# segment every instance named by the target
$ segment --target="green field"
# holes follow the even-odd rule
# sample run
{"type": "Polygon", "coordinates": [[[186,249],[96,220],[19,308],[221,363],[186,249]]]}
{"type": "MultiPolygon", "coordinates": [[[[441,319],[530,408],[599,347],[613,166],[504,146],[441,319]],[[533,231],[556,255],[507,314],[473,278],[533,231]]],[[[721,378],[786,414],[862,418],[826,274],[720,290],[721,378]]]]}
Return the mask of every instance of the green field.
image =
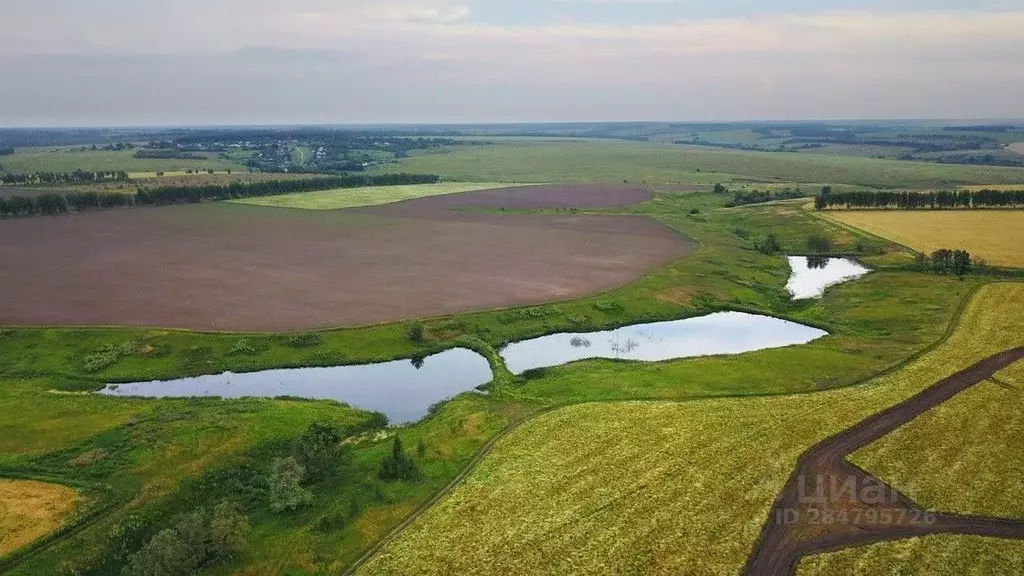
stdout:
{"type": "MultiPolygon", "coordinates": [[[[411,321],[302,335],[202,333],[134,328],[8,328],[0,331],[0,477],[35,478],[76,488],[84,498],[73,532],[54,538],[33,554],[0,560],[0,570],[18,574],[120,571],[122,559],[183,513],[228,499],[237,503],[253,525],[243,550],[209,570],[216,574],[338,574],[437,495],[447,494],[362,568],[365,573],[678,573],[690,571],[736,572],[748,556],[773,501],[801,450],[992,352],[1022,343],[1024,284],[994,284],[1000,277],[968,276],[963,280],[912,271],[913,251],[804,211],[802,200],[726,209],[733,195],[675,191],[720,182],[761,189],[795,185],[940,187],[957,183],[1024,182],[1024,170],[909,163],[807,154],[762,154],[624,142],[504,139],[501,144],[460,148],[440,154],[417,154],[387,170],[436,173],[454,182],[435,186],[333,191],[244,201],[251,204],[327,210],[530,182],[660,183],[651,202],[611,211],[650,217],[698,242],[696,252],[617,290],[547,305],[425,319],[423,341],[410,340],[411,321]],[[419,357],[460,345],[487,355],[497,373],[487,395],[463,394],[414,425],[353,435],[351,461],[338,463],[331,477],[307,484],[313,501],[294,512],[273,513],[266,502],[270,460],[290,453],[292,444],[311,422],[326,421],[346,428],[370,422],[370,413],[335,403],[277,399],[138,400],[87,395],[108,382],[164,379],[196,374],[359,363],[419,357]],[[642,364],[594,360],[554,368],[528,379],[509,375],[495,352],[507,342],[559,331],[590,331],[635,323],[697,316],[725,309],[763,313],[822,328],[831,334],[808,345],[739,355],[642,364]],[[811,235],[828,236],[836,253],[851,254],[877,271],[860,280],[831,288],[821,300],[792,302],[784,289],[789,272],[783,253],[804,253],[811,235]],[[424,474],[419,481],[382,481],[377,470],[398,434],[424,474]],[[773,233],[783,251],[765,256],[752,246],[773,233]],[[483,454],[487,454],[450,493],[444,491],[483,454]],[[123,350],[97,369],[94,358],[111,350],[123,350]]],[[[877,466],[900,466],[909,451],[972,411],[1000,400],[1005,405],[980,420],[977,433],[1009,434],[1016,428],[993,429],[999,421],[1015,421],[1008,390],[986,384],[949,406],[952,418],[900,441],[877,466]]],[[[132,171],[173,170],[162,161],[135,161],[128,153],[57,153],[37,151],[39,166],[132,171]],[[70,166],[72,158],[97,164],[70,166]]],[[[996,452],[965,434],[934,453],[935,462],[1009,456],[1012,446],[996,452]]],[[[990,495],[999,489],[1010,464],[987,467],[976,493],[990,495]]],[[[974,503],[950,496],[945,478],[918,481],[952,507],[974,503]]],[[[988,499],[993,508],[1012,513],[1009,494],[988,499]]],[[[1011,386],[1024,381],[1016,366],[999,377],[1011,386]]],[[[900,561],[890,558],[879,571],[891,570],[900,561]]],[[[1011,550],[1005,562],[1019,561],[1019,552],[1011,550]]]]}
{"type": "Polygon", "coordinates": [[[986,382],[962,393],[952,400],[924,414],[909,424],[854,454],[850,460],[889,483],[924,507],[945,512],[1024,519],[1024,441],[1024,392],[1014,385],[1014,374],[1019,374],[1024,365],[1009,369],[995,381],[986,382]]]}
{"type": "Polygon", "coordinates": [[[1024,542],[1000,539],[969,536],[940,535],[871,545],[807,558],[800,565],[798,576],[830,576],[838,574],[864,576],[880,574],[899,574],[905,576],[1010,576],[1024,573],[1024,542]]]}
{"type": "Polygon", "coordinates": [[[93,171],[125,171],[131,173],[154,173],[159,171],[170,172],[183,171],[187,169],[198,170],[214,169],[223,170],[228,168],[239,169],[239,165],[218,158],[214,155],[205,160],[155,159],[136,159],[134,150],[112,151],[82,151],[78,148],[70,147],[19,148],[14,155],[0,157],[1,172],[25,173],[46,172],[72,172],[76,170],[93,171]]]}
{"type": "Polygon", "coordinates": [[[894,187],[925,188],[984,183],[1001,184],[1024,183],[1024,168],[984,167],[907,162],[844,156],[731,151],[626,142],[587,141],[550,143],[526,141],[455,149],[442,153],[422,155],[375,169],[394,172],[437,173],[445,179],[473,182],[621,182],[657,184],[689,183],[712,184],[719,182],[782,182],[847,184],[871,187],[894,187]]]}
{"type": "Polygon", "coordinates": [[[240,199],[230,201],[235,203],[262,206],[316,210],[335,210],[347,208],[388,204],[419,198],[509,187],[504,183],[441,183],[437,184],[407,185],[340,189],[275,196],[240,199]]]}
{"type": "Polygon", "coordinates": [[[774,499],[790,474],[798,455],[811,445],[993,353],[1024,344],[1024,334],[1014,329],[1024,318],[1024,283],[984,286],[965,311],[955,332],[946,342],[903,369],[856,387],[812,394],[744,399],[731,398],[677,403],[591,403],[565,408],[533,419],[504,438],[459,487],[410,526],[360,570],[360,574],[437,573],[513,574],[650,573],[736,573],[747,559],[774,499]]]}

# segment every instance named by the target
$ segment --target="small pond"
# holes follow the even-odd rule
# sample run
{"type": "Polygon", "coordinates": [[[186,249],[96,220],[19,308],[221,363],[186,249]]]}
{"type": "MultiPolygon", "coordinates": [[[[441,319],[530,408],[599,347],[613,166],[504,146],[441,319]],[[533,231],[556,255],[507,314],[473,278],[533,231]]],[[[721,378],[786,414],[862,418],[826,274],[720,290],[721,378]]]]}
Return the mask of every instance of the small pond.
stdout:
{"type": "Polygon", "coordinates": [[[870,272],[870,270],[849,259],[820,257],[788,257],[789,263],[792,270],[792,275],[786,287],[795,300],[821,297],[827,287],[861,277],[870,272]]]}
{"type": "Polygon", "coordinates": [[[478,354],[467,349],[453,349],[423,359],[397,361],[374,364],[320,368],[281,369],[239,374],[233,373],[185,378],[174,380],[111,385],[100,392],[105,395],[147,397],[193,397],[216,396],[226,398],[291,396],[312,399],[332,399],[365,409],[385,413],[392,424],[403,424],[421,419],[433,404],[473,389],[492,380],[493,376],[487,360],[478,354]]]}
{"type": "Polygon", "coordinates": [[[610,331],[587,333],[562,333],[510,344],[500,352],[511,372],[520,374],[527,370],[555,366],[582,359],[599,358],[646,361],[660,361],[690,357],[739,353],[806,343],[827,335],[826,331],[775,318],[736,312],[720,312],[701,317],[675,321],[634,325],[610,331]]]}

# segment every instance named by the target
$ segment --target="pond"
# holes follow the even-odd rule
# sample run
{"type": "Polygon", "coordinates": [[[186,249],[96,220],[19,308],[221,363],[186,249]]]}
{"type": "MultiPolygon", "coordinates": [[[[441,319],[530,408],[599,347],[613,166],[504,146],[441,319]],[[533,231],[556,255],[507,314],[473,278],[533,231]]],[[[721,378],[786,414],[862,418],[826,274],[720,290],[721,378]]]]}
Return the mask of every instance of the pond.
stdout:
{"type": "Polygon", "coordinates": [[[820,257],[788,257],[789,263],[793,273],[786,287],[795,300],[821,297],[827,287],[861,277],[870,272],[870,270],[849,259],[820,257]]]}
{"type": "Polygon", "coordinates": [[[228,373],[171,380],[112,385],[99,392],[106,395],[156,398],[165,397],[203,397],[214,396],[226,398],[291,396],[312,399],[328,399],[343,402],[360,408],[385,413],[392,424],[402,424],[416,421],[426,415],[431,405],[477,387],[492,380],[492,372],[486,359],[473,351],[462,349],[453,349],[423,359],[394,361],[383,363],[322,368],[281,369],[239,374],[228,373]]]}
{"type": "Polygon", "coordinates": [[[510,371],[516,374],[532,369],[550,367],[584,359],[597,358],[649,361],[659,361],[691,357],[738,353],[803,344],[827,335],[825,331],[780,319],[738,312],[723,312],[684,320],[633,325],[610,331],[587,333],[561,333],[510,344],[501,353],[510,371]]]}

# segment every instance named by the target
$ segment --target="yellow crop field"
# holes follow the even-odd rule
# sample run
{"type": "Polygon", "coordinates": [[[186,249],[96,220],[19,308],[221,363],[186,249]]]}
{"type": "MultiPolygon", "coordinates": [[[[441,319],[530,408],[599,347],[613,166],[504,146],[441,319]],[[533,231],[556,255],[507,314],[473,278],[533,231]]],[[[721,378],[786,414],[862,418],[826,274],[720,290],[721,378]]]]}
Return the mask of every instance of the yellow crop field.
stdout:
{"type": "MultiPolygon", "coordinates": [[[[891,484],[926,508],[955,513],[1024,519],[1024,422],[1024,392],[996,376],[997,382],[984,382],[919,417],[910,423],[852,455],[853,462],[891,484]]],[[[1005,371],[1007,375],[1022,374],[1023,361],[1005,371]]]]}
{"type": "Polygon", "coordinates": [[[855,227],[926,253],[942,248],[957,249],[966,249],[976,258],[982,258],[994,265],[1024,267],[1024,211],[1014,210],[898,211],[830,211],[825,213],[827,217],[855,227]]]}
{"type": "Polygon", "coordinates": [[[0,479],[0,557],[20,548],[60,527],[67,518],[72,515],[81,499],[77,491],[65,486],[34,481],[0,479]]]}
{"type": "Polygon", "coordinates": [[[498,183],[440,183],[434,184],[406,185],[340,189],[284,195],[248,198],[230,201],[235,203],[262,206],[316,210],[333,210],[356,207],[381,205],[419,198],[493,189],[514,187],[516,184],[498,183]]]}
{"type": "Polygon", "coordinates": [[[410,525],[360,569],[359,574],[438,573],[511,574],[623,574],[738,573],[752,549],[774,499],[791,472],[798,455],[813,444],[992,354],[1024,344],[1024,334],[1017,328],[1024,319],[1024,283],[985,286],[970,303],[953,335],[943,344],[901,370],[860,386],[799,396],[669,402],[590,403],[563,408],[527,422],[501,440],[459,486],[410,525]]]}
{"type": "Polygon", "coordinates": [[[983,576],[1024,574],[1024,542],[1018,541],[971,536],[939,535],[870,545],[806,558],[800,565],[797,576],[815,576],[897,574],[908,576],[983,576]],[[898,571],[893,566],[901,566],[898,571]]]}

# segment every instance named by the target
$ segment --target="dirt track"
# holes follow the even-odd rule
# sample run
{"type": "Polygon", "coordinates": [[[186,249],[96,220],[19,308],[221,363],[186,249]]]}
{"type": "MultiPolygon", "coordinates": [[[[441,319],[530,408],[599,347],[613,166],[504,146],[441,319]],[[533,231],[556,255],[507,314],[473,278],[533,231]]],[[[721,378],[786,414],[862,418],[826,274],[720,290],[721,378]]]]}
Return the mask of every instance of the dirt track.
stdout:
{"type": "MultiPolygon", "coordinates": [[[[693,244],[651,219],[627,216],[478,214],[448,209],[452,203],[429,197],[375,210],[305,211],[218,203],[134,209],[0,221],[0,325],[134,325],[220,330],[281,331],[372,323],[566,299],[618,287],[689,252],[693,244]]],[[[458,206],[470,200],[484,206],[495,201],[511,204],[509,195],[523,207],[561,203],[567,195],[580,207],[628,204],[645,198],[643,189],[603,187],[526,187],[490,193],[481,201],[472,193],[458,195],[458,206]]]]}
{"type": "Polygon", "coordinates": [[[945,514],[930,514],[881,480],[844,460],[848,455],[870,444],[965,390],[991,377],[997,372],[1024,357],[1024,346],[995,355],[934,385],[913,397],[817,444],[800,457],[796,469],[777,500],[745,569],[746,575],[794,575],[801,558],[807,555],[872,543],[918,536],[947,533],[1024,539],[1024,523],[1002,519],[945,514]]]}

